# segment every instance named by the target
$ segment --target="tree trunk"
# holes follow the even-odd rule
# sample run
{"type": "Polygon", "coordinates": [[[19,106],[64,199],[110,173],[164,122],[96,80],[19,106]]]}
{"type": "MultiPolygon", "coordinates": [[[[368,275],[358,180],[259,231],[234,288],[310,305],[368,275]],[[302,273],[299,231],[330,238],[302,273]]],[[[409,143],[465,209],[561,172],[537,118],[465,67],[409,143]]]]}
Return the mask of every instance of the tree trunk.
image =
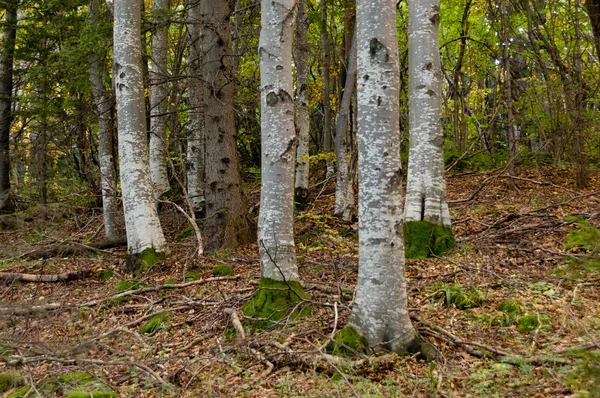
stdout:
{"type": "Polygon", "coordinates": [[[151,86],[150,91],[150,169],[155,198],[169,190],[169,184],[167,170],[167,158],[168,154],[167,147],[167,116],[168,74],[167,67],[169,16],[169,0],[154,0],[153,12],[156,26],[152,35],[152,53],[150,75],[151,86]]]}
{"type": "Polygon", "coordinates": [[[189,54],[188,69],[188,110],[187,133],[186,166],[187,193],[194,211],[199,214],[204,204],[204,195],[203,188],[205,147],[203,126],[204,116],[201,75],[202,71],[202,55],[200,45],[200,3],[195,0],[186,0],[186,6],[188,13],[188,50],[189,54]]]}
{"type": "Polygon", "coordinates": [[[297,83],[296,100],[298,116],[298,144],[296,156],[295,196],[295,201],[302,208],[307,204],[309,193],[309,169],[310,165],[309,156],[310,128],[309,97],[309,70],[308,63],[309,57],[308,30],[310,22],[307,13],[307,0],[299,0],[296,33],[295,58],[295,62],[297,70],[297,83]]]}
{"type": "Polygon", "coordinates": [[[585,0],[585,6],[589,17],[593,32],[595,49],[596,49],[596,55],[600,60],[600,0],[585,0]]]}
{"type": "MultiPolygon", "coordinates": [[[[105,235],[107,241],[112,242],[120,241],[120,234],[117,225],[118,203],[116,186],[117,184],[115,161],[113,154],[113,126],[111,118],[111,110],[113,99],[104,85],[105,71],[103,67],[98,53],[94,52],[91,57],[90,62],[90,81],[98,115],[99,131],[99,145],[98,149],[100,168],[100,182],[102,193],[103,212],[105,235]]],[[[99,0],[91,0],[88,9],[88,20],[91,25],[97,25],[100,13],[99,4],[99,0]]]]}
{"type": "Polygon", "coordinates": [[[370,345],[397,352],[405,352],[418,337],[409,318],[404,263],[402,225],[400,146],[399,119],[399,74],[395,1],[381,1],[359,0],[357,4],[358,116],[359,158],[359,271],[355,302],[350,322],[370,345]]]}
{"type": "MultiPolygon", "coordinates": [[[[508,15],[506,7],[506,1],[502,1],[502,10],[503,42],[504,79],[506,97],[507,117],[507,127],[508,157],[508,174],[513,177],[514,173],[514,166],[516,154],[516,143],[515,124],[513,111],[512,84],[512,79],[510,67],[510,49],[509,51],[510,41],[508,35],[508,15]]],[[[514,188],[514,182],[511,178],[509,181],[509,187],[514,188]]]]}
{"type": "Polygon", "coordinates": [[[261,0],[261,30],[259,42],[259,56],[261,80],[261,136],[262,158],[262,181],[258,230],[258,241],[261,263],[261,277],[282,281],[299,280],[296,260],[293,226],[294,164],[296,148],[296,138],[294,122],[293,84],[292,73],[292,45],[296,8],[296,0],[281,0],[277,2],[261,0]]]}
{"type": "Polygon", "coordinates": [[[206,149],[205,172],[205,201],[206,217],[204,223],[204,232],[206,239],[206,251],[213,251],[225,248],[234,248],[251,240],[252,234],[246,216],[246,207],[242,200],[237,151],[234,104],[235,83],[232,74],[232,51],[230,13],[228,0],[201,1],[200,11],[202,20],[202,52],[204,57],[202,78],[203,82],[203,97],[206,101],[205,116],[205,141],[206,149]]]}
{"type": "Polygon", "coordinates": [[[405,221],[425,222],[450,228],[451,223],[446,196],[446,185],[444,173],[441,91],[441,70],[438,39],[439,9],[439,0],[429,0],[409,3],[409,151],[405,215],[405,221]]]}
{"type": "Polygon", "coordinates": [[[337,175],[334,214],[347,222],[351,221],[352,213],[355,206],[354,183],[354,166],[353,157],[354,149],[351,125],[352,125],[351,115],[352,101],[354,95],[357,76],[356,53],[356,36],[354,35],[352,41],[351,48],[348,59],[345,86],[340,103],[338,114],[336,129],[336,141],[337,175]]]}
{"type": "Polygon", "coordinates": [[[138,261],[148,249],[158,253],[166,253],[168,249],[159,220],[153,194],[150,177],[148,143],[146,132],[145,106],[142,63],[140,46],[141,0],[123,0],[115,2],[114,23],[114,52],[116,97],[118,110],[118,120],[120,172],[128,247],[127,271],[136,271],[140,265],[138,261]]]}
{"type": "Polygon", "coordinates": [[[15,44],[17,21],[17,1],[6,1],[5,8],[4,28],[2,36],[2,44],[0,48],[0,212],[11,210],[10,200],[10,130],[13,118],[11,109],[13,94],[13,67],[15,44]]]}
{"type": "MultiPolygon", "coordinates": [[[[332,143],[331,114],[330,91],[330,80],[331,58],[330,41],[328,31],[328,14],[327,10],[328,0],[320,0],[321,22],[321,26],[320,30],[323,62],[322,69],[322,75],[323,97],[322,101],[323,107],[323,142],[324,154],[331,155],[332,143]]],[[[335,174],[334,161],[327,155],[326,162],[326,179],[331,177],[335,174]]]]}

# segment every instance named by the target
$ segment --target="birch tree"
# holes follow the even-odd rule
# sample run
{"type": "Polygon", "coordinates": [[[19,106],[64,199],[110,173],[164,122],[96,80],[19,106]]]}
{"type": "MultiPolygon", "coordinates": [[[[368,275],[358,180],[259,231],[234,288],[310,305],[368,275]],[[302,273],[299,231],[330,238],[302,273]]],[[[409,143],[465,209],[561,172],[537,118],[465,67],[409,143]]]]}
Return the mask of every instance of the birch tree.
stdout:
{"type": "MultiPolygon", "coordinates": [[[[98,50],[94,50],[90,58],[90,82],[98,116],[99,136],[98,154],[100,169],[100,182],[102,193],[103,215],[106,241],[114,242],[120,239],[117,223],[118,205],[117,194],[117,180],[115,162],[113,154],[113,127],[110,112],[113,102],[112,96],[106,88],[104,81],[106,72],[102,65],[98,50]]],[[[99,0],[90,0],[88,8],[88,23],[94,27],[98,24],[100,12],[99,0]]]]}
{"type": "Polygon", "coordinates": [[[167,114],[168,76],[167,69],[169,0],[154,0],[153,11],[156,26],[152,34],[152,52],[151,65],[149,73],[151,81],[150,94],[150,171],[155,196],[157,197],[169,190],[169,184],[167,170],[167,114]]]}
{"type": "Polygon", "coordinates": [[[206,239],[206,250],[212,251],[224,248],[233,248],[242,243],[250,242],[251,232],[246,215],[246,208],[243,202],[237,152],[234,105],[235,86],[232,74],[232,52],[230,10],[228,0],[201,1],[200,9],[202,30],[201,36],[204,61],[202,67],[203,97],[206,102],[204,127],[206,155],[205,164],[205,189],[204,187],[206,216],[204,223],[204,232],[206,239]]]}
{"type": "Polygon", "coordinates": [[[294,201],[302,207],[307,203],[309,192],[309,171],[310,167],[309,154],[310,127],[309,98],[309,69],[308,65],[309,55],[308,32],[310,21],[307,14],[307,0],[299,0],[298,5],[298,12],[296,28],[295,63],[297,70],[297,79],[296,102],[298,118],[298,141],[296,159],[295,192],[294,201]]]}
{"type": "Polygon", "coordinates": [[[403,250],[402,221],[400,146],[399,121],[399,76],[398,47],[396,35],[395,0],[358,0],[357,5],[357,64],[358,72],[357,93],[358,97],[359,195],[359,270],[355,301],[347,331],[352,327],[362,336],[370,346],[401,353],[408,351],[418,351],[420,338],[409,319],[403,250]]]}
{"type": "Polygon", "coordinates": [[[4,2],[5,6],[5,11],[1,41],[0,54],[0,212],[9,210],[10,206],[10,158],[9,154],[10,144],[10,130],[13,118],[11,107],[13,95],[13,64],[15,45],[17,18],[17,0],[4,2]]]}
{"type": "Polygon", "coordinates": [[[146,126],[140,32],[141,20],[141,0],[121,0],[114,3],[114,74],[116,91],[119,143],[120,173],[128,247],[126,270],[130,272],[138,270],[141,266],[150,265],[157,261],[158,256],[166,254],[168,249],[158,217],[150,177],[148,143],[146,132],[146,126]]]}
{"type": "Polygon", "coordinates": [[[261,267],[261,281],[255,297],[242,308],[247,316],[279,318],[295,307],[294,303],[302,299],[303,295],[299,280],[293,230],[294,164],[296,149],[296,138],[294,122],[293,84],[292,73],[292,51],[293,29],[296,13],[296,0],[261,0],[261,29],[259,43],[259,58],[261,82],[261,139],[262,157],[261,164],[262,172],[260,206],[258,225],[258,242],[261,267]],[[272,308],[267,305],[283,303],[282,308],[272,308]],[[272,297],[284,295],[278,299],[272,297]]]}
{"type": "Polygon", "coordinates": [[[409,1],[409,18],[408,35],[409,57],[409,150],[405,213],[405,237],[407,258],[426,257],[431,253],[440,255],[455,244],[452,236],[450,215],[446,198],[446,185],[444,172],[441,88],[441,70],[438,33],[439,19],[439,0],[409,1]]]}
{"type": "Polygon", "coordinates": [[[187,25],[188,37],[188,115],[187,126],[186,169],[187,193],[194,211],[199,214],[204,202],[203,184],[204,172],[204,160],[203,107],[201,69],[202,61],[200,35],[200,5],[198,0],[186,0],[186,8],[188,12],[188,21],[187,25]]]}

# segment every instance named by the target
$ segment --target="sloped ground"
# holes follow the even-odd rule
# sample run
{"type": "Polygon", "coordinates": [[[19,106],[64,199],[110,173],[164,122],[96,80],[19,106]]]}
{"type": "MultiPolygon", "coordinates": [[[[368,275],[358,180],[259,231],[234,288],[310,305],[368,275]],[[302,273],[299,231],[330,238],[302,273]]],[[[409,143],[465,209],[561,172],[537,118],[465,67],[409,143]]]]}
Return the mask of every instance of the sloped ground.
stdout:
{"type": "MultiPolygon", "coordinates": [[[[55,376],[77,370],[91,373],[122,397],[209,396],[305,396],[310,397],[337,396],[558,397],[574,395],[585,388],[586,377],[577,375],[585,366],[567,350],[583,346],[588,353],[600,349],[600,280],[596,272],[574,277],[566,265],[564,238],[575,225],[569,216],[579,216],[597,227],[600,223],[600,173],[593,173],[589,190],[575,191],[573,171],[555,168],[520,169],[517,178],[508,178],[498,171],[449,176],[448,187],[458,249],[446,258],[407,261],[410,311],[420,332],[440,350],[441,361],[429,365],[413,357],[393,359],[386,365],[363,368],[353,374],[347,363],[335,363],[321,354],[333,331],[342,327],[349,317],[357,269],[357,224],[344,225],[329,217],[333,204],[333,188],[317,188],[316,206],[298,215],[296,226],[300,270],[311,300],[312,316],[301,320],[287,319],[272,329],[249,334],[242,340],[236,339],[230,313],[241,315],[240,307],[251,298],[260,274],[256,244],[237,251],[192,259],[195,237],[177,238],[187,221],[167,208],[163,215],[173,255],[136,280],[142,283],[139,292],[129,290],[131,277],[120,272],[124,259],[123,249],[103,249],[38,260],[25,260],[33,250],[73,242],[88,243],[101,237],[101,215],[96,211],[58,207],[42,211],[33,209],[17,214],[16,230],[0,230],[0,271],[45,274],[91,271],[84,279],[55,283],[16,282],[0,286],[0,372],[16,372],[39,387],[55,376]],[[236,277],[213,277],[213,266],[231,264],[236,277]]],[[[39,394],[66,395],[67,388],[59,386],[39,394]]]]}

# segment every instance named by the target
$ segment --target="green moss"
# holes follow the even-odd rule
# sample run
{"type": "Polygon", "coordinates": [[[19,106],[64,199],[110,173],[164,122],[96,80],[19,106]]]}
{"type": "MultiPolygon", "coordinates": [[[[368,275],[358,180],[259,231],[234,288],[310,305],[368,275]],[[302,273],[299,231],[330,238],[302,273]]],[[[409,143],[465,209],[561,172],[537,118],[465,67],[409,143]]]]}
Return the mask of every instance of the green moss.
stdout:
{"type": "Polygon", "coordinates": [[[164,328],[169,321],[170,320],[170,316],[168,312],[164,311],[154,316],[148,320],[148,322],[141,327],[141,334],[149,334],[153,333],[159,329],[164,328]]]}
{"type": "Polygon", "coordinates": [[[417,222],[411,221],[404,223],[405,257],[413,259],[424,258],[443,255],[456,246],[456,243],[451,228],[438,225],[423,221],[417,222]]]}
{"type": "Polygon", "coordinates": [[[21,398],[25,397],[31,388],[31,386],[27,385],[14,392],[10,394],[9,394],[7,398],[21,398]]]}
{"type": "Polygon", "coordinates": [[[137,275],[139,275],[149,269],[154,265],[165,258],[165,254],[163,253],[157,252],[154,248],[150,247],[145,249],[140,253],[127,254],[126,263],[124,269],[127,272],[137,275]]]}
{"type": "Polygon", "coordinates": [[[177,284],[177,280],[173,278],[171,278],[167,279],[164,283],[164,285],[170,285],[177,284]]]}
{"type": "Polygon", "coordinates": [[[221,265],[217,265],[212,269],[213,276],[234,276],[235,274],[232,266],[228,264],[219,264],[221,265]]]}
{"type": "Polygon", "coordinates": [[[337,332],[333,340],[329,342],[325,348],[326,352],[341,356],[352,356],[358,353],[365,353],[368,347],[368,344],[364,336],[362,336],[352,325],[348,325],[337,332]]]}
{"type": "Polygon", "coordinates": [[[86,372],[82,372],[77,371],[59,375],[56,380],[61,383],[65,383],[71,385],[83,385],[88,384],[94,381],[96,377],[86,372]]]}
{"type": "Polygon", "coordinates": [[[279,281],[268,278],[261,278],[258,289],[251,300],[246,303],[242,308],[242,312],[246,317],[255,318],[262,318],[259,320],[252,321],[253,328],[264,328],[272,325],[277,321],[289,316],[295,319],[301,317],[306,316],[310,314],[310,308],[301,302],[307,298],[299,282],[295,281],[279,281]]]}
{"type": "Polygon", "coordinates": [[[180,240],[185,239],[193,235],[194,233],[194,231],[191,225],[188,223],[179,233],[176,237],[176,239],[180,240]]]}
{"type": "MultiPolygon", "coordinates": [[[[106,386],[92,375],[86,372],[75,371],[75,372],[66,373],[47,380],[36,387],[39,392],[46,397],[56,393],[58,390],[62,390],[67,397],[89,397],[91,393],[95,398],[112,397],[116,397],[116,394],[108,391],[106,386]],[[97,390],[94,392],[89,392],[77,391],[75,395],[71,395],[77,390],[85,389],[97,390]]],[[[32,386],[27,385],[20,389],[9,395],[9,398],[21,398],[26,396],[32,386]]]]}
{"type": "Polygon", "coordinates": [[[79,391],[75,391],[66,396],[66,398],[91,398],[89,397],[98,398],[110,398],[117,397],[117,393],[110,391],[95,391],[91,392],[79,391]]]}
{"type": "Polygon", "coordinates": [[[201,270],[197,269],[194,270],[190,270],[185,273],[184,277],[184,281],[191,281],[203,279],[202,278],[201,270]]]}
{"type": "Polygon", "coordinates": [[[9,390],[22,384],[22,380],[20,374],[6,373],[0,373],[0,393],[3,393],[9,390]]]}
{"type": "Polygon", "coordinates": [[[107,280],[113,277],[114,275],[113,271],[109,270],[101,270],[98,275],[98,280],[103,281],[107,280]]]}
{"type": "Polygon", "coordinates": [[[498,305],[497,309],[500,311],[510,314],[520,313],[521,309],[520,305],[516,302],[510,301],[503,301],[498,305]]]}
{"type": "Polygon", "coordinates": [[[543,314],[527,314],[518,319],[517,328],[519,332],[524,334],[533,332],[539,328],[543,330],[548,330],[550,323],[550,319],[547,315],[543,314]]]}
{"type": "Polygon", "coordinates": [[[119,280],[118,284],[117,285],[117,290],[119,291],[136,290],[142,287],[143,287],[143,283],[139,281],[133,280],[119,280]]]}

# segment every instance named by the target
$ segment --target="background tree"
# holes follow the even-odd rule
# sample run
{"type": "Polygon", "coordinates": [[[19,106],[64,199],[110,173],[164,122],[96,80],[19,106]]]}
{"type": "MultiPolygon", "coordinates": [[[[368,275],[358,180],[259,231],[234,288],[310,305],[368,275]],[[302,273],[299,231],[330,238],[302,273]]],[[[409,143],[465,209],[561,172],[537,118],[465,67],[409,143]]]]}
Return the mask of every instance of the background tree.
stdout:
{"type": "Polygon", "coordinates": [[[204,124],[206,156],[205,161],[205,198],[206,217],[204,221],[204,230],[207,241],[206,250],[216,250],[224,248],[235,248],[238,244],[250,242],[252,236],[246,215],[247,211],[242,199],[241,184],[237,151],[234,105],[235,83],[232,74],[232,54],[230,10],[228,0],[220,0],[209,2],[202,2],[200,8],[202,32],[201,31],[202,50],[204,61],[202,65],[203,97],[206,103],[204,124]]]}
{"type": "Polygon", "coordinates": [[[5,16],[2,28],[2,46],[0,49],[0,212],[9,211],[10,209],[10,141],[10,134],[13,117],[12,111],[13,85],[13,62],[15,45],[17,22],[17,8],[18,2],[15,0],[3,1],[0,5],[4,8],[5,16]]]}
{"type": "Polygon", "coordinates": [[[137,0],[116,1],[114,12],[114,47],[115,81],[118,119],[120,173],[128,248],[126,271],[133,272],[145,265],[151,265],[157,261],[157,255],[165,255],[168,249],[158,217],[150,178],[148,144],[146,133],[146,125],[142,62],[140,45],[141,25],[141,3],[137,0]]]}

